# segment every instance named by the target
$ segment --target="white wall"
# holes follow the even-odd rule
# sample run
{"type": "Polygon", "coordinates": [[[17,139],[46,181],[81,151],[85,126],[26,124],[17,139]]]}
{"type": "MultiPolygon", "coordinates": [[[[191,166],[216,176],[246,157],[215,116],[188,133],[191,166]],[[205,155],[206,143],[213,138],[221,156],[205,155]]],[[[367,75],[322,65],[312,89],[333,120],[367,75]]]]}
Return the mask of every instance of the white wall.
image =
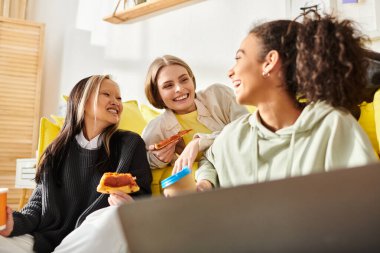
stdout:
{"type": "Polygon", "coordinates": [[[60,80],[63,67],[62,63],[64,43],[65,31],[73,28],[75,21],[77,0],[67,0],[63,1],[55,0],[30,0],[28,3],[28,8],[27,19],[46,24],[45,25],[45,50],[42,91],[41,112],[42,115],[49,115],[58,112],[59,92],[61,85],[60,80]]]}
{"type": "MultiPolygon", "coordinates": [[[[123,99],[134,99],[146,104],[143,85],[148,66],[155,57],[167,54],[172,54],[183,58],[192,68],[196,76],[198,90],[214,82],[220,82],[229,85],[227,72],[234,62],[235,51],[252,24],[260,20],[286,18],[286,0],[268,0],[264,1],[250,0],[195,0],[188,4],[170,9],[170,11],[162,11],[157,15],[151,15],[147,18],[141,18],[135,22],[116,25],[100,21],[104,15],[99,12],[91,12],[92,18],[96,17],[101,25],[97,30],[103,33],[94,33],[76,28],[76,22],[78,6],[78,0],[30,0],[29,19],[40,22],[46,23],[45,64],[43,83],[43,98],[41,111],[43,115],[63,113],[61,94],[68,94],[72,87],[81,79],[91,74],[108,73],[112,74],[121,87],[123,99]],[[100,45],[93,45],[94,41],[98,41],[100,45]]],[[[84,0],[90,10],[92,5],[100,2],[104,5],[104,0],[84,0]]],[[[379,48],[380,41],[372,47],[379,48]]],[[[80,16],[82,21],[89,17],[80,16]]],[[[113,12],[108,10],[109,15],[113,12]]]]}
{"type": "Polygon", "coordinates": [[[123,99],[136,99],[140,102],[147,103],[144,94],[143,84],[148,66],[155,57],[165,54],[171,54],[181,57],[192,67],[197,79],[197,86],[201,88],[215,82],[221,82],[229,84],[226,74],[228,69],[233,63],[235,52],[253,21],[260,19],[269,19],[284,17],[285,13],[285,6],[282,0],[253,1],[249,0],[216,0],[198,1],[166,11],[135,22],[117,25],[106,23],[108,34],[108,44],[104,47],[91,44],[91,33],[75,27],[78,0],[32,0],[28,18],[32,20],[46,24],[45,61],[43,84],[43,98],[41,111],[43,115],[57,114],[62,103],[60,94],[68,94],[72,87],[82,78],[95,73],[111,73],[122,88],[123,99]]]}

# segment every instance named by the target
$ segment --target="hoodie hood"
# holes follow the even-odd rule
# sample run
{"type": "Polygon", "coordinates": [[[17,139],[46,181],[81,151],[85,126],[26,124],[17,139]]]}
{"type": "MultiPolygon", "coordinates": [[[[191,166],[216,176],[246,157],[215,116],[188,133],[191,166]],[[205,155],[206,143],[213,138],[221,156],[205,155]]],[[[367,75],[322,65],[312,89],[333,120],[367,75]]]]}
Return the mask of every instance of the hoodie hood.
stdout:
{"type": "Polygon", "coordinates": [[[271,131],[264,126],[258,118],[257,111],[249,118],[249,122],[252,127],[257,128],[258,134],[261,138],[269,139],[274,138],[289,138],[295,134],[301,134],[309,131],[312,129],[331,112],[335,109],[333,107],[324,102],[318,102],[309,104],[305,107],[298,118],[294,124],[288,127],[280,129],[275,132],[271,131]]]}
{"type": "MultiPolygon", "coordinates": [[[[259,119],[256,111],[249,119],[249,123],[252,128],[253,142],[253,166],[259,169],[259,162],[260,144],[265,144],[266,148],[271,148],[276,149],[279,142],[281,142],[281,146],[287,146],[287,152],[288,152],[285,165],[286,167],[286,177],[290,177],[293,172],[294,175],[294,170],[300,168],[293,168],[293,164],[296,139],[306,134],[322,121],[328,114],[334,110],[333,107],[324,102],[317,102],[309,104],[305,107],[294,124],[288,127],[280,129],[275,132],[271,131],[264,126],[259,119]]],[[[264,180],[268,182],[270,175],[269,170],[264,180]]],[[[258,183],[258,170],[256,169],[256,173],[255,177],[258,183]]]]}

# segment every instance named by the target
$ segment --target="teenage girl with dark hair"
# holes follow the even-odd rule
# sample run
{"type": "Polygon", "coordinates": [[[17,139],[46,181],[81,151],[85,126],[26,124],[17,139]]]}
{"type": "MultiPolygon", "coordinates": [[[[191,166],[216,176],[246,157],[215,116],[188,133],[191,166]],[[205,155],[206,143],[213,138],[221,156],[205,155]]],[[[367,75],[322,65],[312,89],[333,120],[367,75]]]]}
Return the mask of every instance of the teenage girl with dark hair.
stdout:
{"type": "Polygon", "coordinates": [[[279,20],[265,23],[252,29],[242,43],[236,54],[236,64],[229,72],[235,91],[238,103],[257,106],[257,111],[250,115],[244,116],[225,127],[202,159],[196,176],[198,183],[202,183],[198,190],[210,189],[214,186],[227,187],[250,183],[255,183],[342,168],[358,166],[377,161],[375,153],[368,138],[350,112],[354,108],[361,102],[361,94],[366,84],[366,71],[367,63],[364,56],[365,50],[363,46],[364,40],[348,20],[340,21],[331,16],[320,17],[316,14],[314,18],[304,17],[303,23],[287,20],[279,20]]]}

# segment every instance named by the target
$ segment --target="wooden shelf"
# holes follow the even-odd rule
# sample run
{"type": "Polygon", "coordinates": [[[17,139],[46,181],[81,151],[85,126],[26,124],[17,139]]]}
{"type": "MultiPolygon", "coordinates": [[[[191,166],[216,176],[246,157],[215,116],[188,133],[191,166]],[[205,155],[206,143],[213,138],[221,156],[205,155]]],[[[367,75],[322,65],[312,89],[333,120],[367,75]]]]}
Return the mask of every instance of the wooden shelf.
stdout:
{"type": "Polygon", "coordinates": [[[187,2],[192,0],[151,0],[151,1],[139,4],[131,8],[129,8],[123,11],[117,12],[113,15],[105,18],[102,20],[115,24],[123,23],[136,18],[167,8],[183,3],[187,2]]]}

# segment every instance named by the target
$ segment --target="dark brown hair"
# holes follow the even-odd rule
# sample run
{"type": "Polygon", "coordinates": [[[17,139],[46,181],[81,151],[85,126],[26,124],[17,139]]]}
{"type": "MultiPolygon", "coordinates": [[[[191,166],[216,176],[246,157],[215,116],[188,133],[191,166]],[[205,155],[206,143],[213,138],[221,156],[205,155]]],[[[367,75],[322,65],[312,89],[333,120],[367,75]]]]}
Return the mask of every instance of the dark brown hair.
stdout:
{"type": "Polygon", "coordinates": [[[250,32],[262,42],[262,61],[270,50],[275,50],[279,53],[282,63],[282,71],[284,78],[284,84],[290,95],[296,99],[300,97],[305,97],[307,102],[324,101],[335,107],[346,108],[352,112],[357,110],[357,106],[362,100],[363,90],[367,83],[367,77],[366,72],[368,64],[365,55],[364,43],[367,39],[355,29],[352,21],[346,20],[340,21],[329,15],[322,17],[315,14],[313,18],[306,15],[301,23],[295,21],[283,20],[268,22],[253,28],[250,32]]]}
{"type": "Polygon", "coordinates": [[[339,21],[330,15],[320,19],[315,19],[305,18],[303,28],[299,32],[297,40],[297,47],[298,51],[297,62],[297,78],[299,85],[299,92],[303,94],[309,101],[323,100],[335,107],[341,107],[346,108],[353,112],[362,101],[364,89],[367,84],[367,73],[368,61],[365,56],[364,43],[367,39],[358,32],[354,27],[352,21],[347,20],[339,21]]]}
{"type": "Polygon", "coordinates": [[[196,81],[193,73],[191,69],[188,64],[181,59],[177,57],[170,55],[164,55],[164,56],[156,58],[152,63],[149,68],[146,78],[145,85],[145,93],[148,100],[155,108],[162,109],[166,107],[159,93],[157,82],[158,75],[163,67],[173,65],[178,65],[184,67],[187,71],[194,84],[194,90],[196,87],[196,81]]]}

